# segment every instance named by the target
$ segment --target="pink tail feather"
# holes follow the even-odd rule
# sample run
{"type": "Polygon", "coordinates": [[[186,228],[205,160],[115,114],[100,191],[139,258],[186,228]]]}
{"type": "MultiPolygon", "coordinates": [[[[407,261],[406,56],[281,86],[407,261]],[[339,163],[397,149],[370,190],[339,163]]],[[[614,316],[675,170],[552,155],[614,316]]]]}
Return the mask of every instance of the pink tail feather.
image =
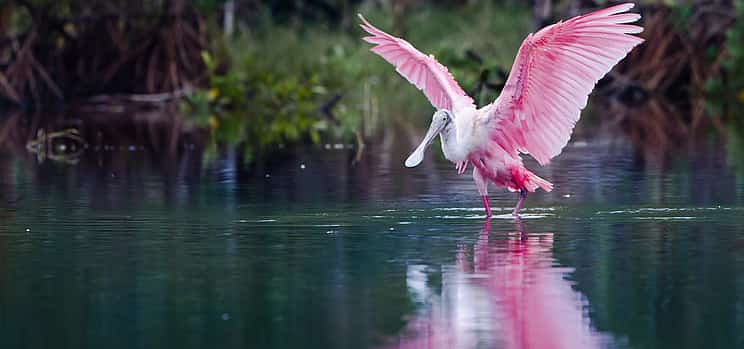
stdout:
{"type": "Polygon", "coordinates": [[[553,188],[553,184],[529,171],[528,172],[527,178],[524,184],[525,187],[528,191],[533,192],[538,188],[540,188],[547,192],[551,192],[553,188]]]}

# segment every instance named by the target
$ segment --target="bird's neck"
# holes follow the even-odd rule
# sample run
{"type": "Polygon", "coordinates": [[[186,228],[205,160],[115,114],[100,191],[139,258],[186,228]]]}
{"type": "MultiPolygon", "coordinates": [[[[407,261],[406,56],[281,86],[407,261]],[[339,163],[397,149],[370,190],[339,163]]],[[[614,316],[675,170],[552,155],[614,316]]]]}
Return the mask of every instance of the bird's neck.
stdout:
{"type": "Polygon", "coordinates": [[[440,138],[443,152],[445,156],[448,160],[454,162],[463,161],[467,157],[467,153],[463,153],[461,143],[458,138],[458,134],[456,126],[453,122],[440,133],[440,138]]]}

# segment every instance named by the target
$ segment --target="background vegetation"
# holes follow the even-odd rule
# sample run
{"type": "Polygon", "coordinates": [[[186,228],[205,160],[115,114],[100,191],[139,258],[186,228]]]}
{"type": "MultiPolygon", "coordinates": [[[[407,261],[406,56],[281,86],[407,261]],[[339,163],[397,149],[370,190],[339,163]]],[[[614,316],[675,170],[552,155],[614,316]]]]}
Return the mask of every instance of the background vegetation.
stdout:
{"type": "MultiPolygon", "coordinates": [[[[13,0],[0,4],[0,106],[25,111],[71,110],[131,115],[132,110],[159,110],[181,115],[177,127],[204,139],[209,153],[216,153],[219,144],[239,145],[243,159],[250,163],[257,155],[296,143],[336,143],[361,145],[426,121],[430,108],[424,98],[363,43],[355,14],[362,13],[377,26],[405,38],[426,53],[432,53],[451,70],[463,87],[481,104],[491,101],[501,88],[522,37],[545,24],[612,4],[606,1],[422,1],[418,0],[356,1],[184,0],[90,1],[13,0]]],[[[612,110],[615,118],[600,123],[619,126],[640,147],[663,152],[697,133],[712,131],[732,138],[739,134],[739,116],[744,100],[744,60],[741,17],[744,10],[744,0],[726,1],[641,1],[645,39],[655,44],[639,47],[601,83],[592,104],[596,110],[612,110]]]]}

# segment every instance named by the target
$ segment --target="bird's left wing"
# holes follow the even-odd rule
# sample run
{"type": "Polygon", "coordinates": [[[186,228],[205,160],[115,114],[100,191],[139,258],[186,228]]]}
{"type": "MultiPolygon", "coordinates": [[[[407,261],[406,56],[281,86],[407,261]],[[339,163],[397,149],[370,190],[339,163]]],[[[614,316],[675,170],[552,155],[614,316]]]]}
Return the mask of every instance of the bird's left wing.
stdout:
{"type": "Polygon", "coordinates": [[[518,152],[528,153],[542,165],[560,153],[569,140],[573,128],[586,104],[588,96],[597,82],[634,47],[643,42],[641,38],[631,35],[643,31],[642,27],[627,24],[638,20],[641,15],[625,12],[634,7],[633,3],[625,3],[556,23],[528,36],[522,44],[502,92],[493,104],[484,107],[492,141],[509,153],[518,152]]]}
{"type": "Polygon", "coordinates": [[[441,64],[432,56],[423,54],[406,41],[386,33],[372,26],[360,13],[359,17],[362,22],[361,27],[372,36],[363,37],[365,41],[377,45],[370,50],[377,54],[396,67],[396,71],[423,92],[435,108],[453,110],[455,106],[466,105],[472,105],[473,101],[456,82],[445,66],[441,64]]]}

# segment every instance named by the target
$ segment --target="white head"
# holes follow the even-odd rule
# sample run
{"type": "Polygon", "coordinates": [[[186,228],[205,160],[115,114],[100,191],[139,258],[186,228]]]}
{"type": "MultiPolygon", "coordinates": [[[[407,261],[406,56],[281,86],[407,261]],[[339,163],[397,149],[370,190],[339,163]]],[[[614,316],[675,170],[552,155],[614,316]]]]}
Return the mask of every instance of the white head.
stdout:
{"type": "Polygon", "coordinates": [[[433,114],[432,121],[428,130],[424,138],[420,144],[407,159],[405,162],[405,167],[414,167],[418,165],[422,162],[425,150],[432,142],[434,138],[445,130],[448,126],[452,124],[452,115],[450,111],[443,109],[437,111],[433,114]]]}

